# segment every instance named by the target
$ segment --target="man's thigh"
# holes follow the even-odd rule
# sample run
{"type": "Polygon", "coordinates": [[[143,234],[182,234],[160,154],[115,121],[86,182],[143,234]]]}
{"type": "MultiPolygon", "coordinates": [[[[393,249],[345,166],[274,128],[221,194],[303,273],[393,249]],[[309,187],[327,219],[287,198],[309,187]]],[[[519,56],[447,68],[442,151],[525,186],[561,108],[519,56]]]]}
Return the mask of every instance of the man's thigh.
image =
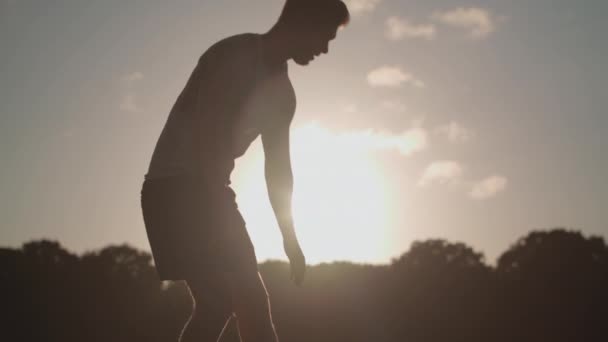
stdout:
{"type": "Polygon", "coordinates": [[[254,248],[247,231],[245,222],[238,209],[235,194],[231,188],[222,186],[212,190],[203,187],[195,181],[178,179],[174,180],[146,182],[142,191],[142,204],[147,232],[159,275],[162,280],[185,280],[196,283],[199,278],[208,278],[200,275],[217,274],[222,271],[241,273],[245,270],[257,272],[257,260],[254,248]]]}
{"type": "Polygon", "coordinates": [[[234,192],[227,186],[221,196],[221,205],[214,205],[212,217],[213,228],[209,227],[213,234],[215,243],[211,244],[207,243],[195,249],[194,255],[186,268],[187,280],[198,296],[203,300],[211,303],[221,301],[222,306],[229,302],[234,312],[234,300],[246,294],[266,294],[265,289],[258,272],[257,259],[254,248],[246,228],[246,224],[238,209],[234,192]]]}
{"type": "Polygon", "coordinates": [[[206,272],[193,276],[191,275],[187,277],[186,282],[189,288],[195,303],[195,311],[198,313],[205,313],[209,315],[218,315],[227,318],[233,314],[231,288],[227,280],[222,274],[214,272],[206,272]]]}

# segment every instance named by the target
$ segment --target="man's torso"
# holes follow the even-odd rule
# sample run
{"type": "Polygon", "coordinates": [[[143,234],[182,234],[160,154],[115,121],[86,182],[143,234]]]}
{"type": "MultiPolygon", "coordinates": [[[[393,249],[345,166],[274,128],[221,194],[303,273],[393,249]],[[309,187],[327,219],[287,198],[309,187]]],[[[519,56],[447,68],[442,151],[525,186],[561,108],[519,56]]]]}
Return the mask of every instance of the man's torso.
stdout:
{"type": "Polygon", "coordinates": [[[216,180],[229,184],[229,177],[234,165],[234,159],[244,154],[252,142],[266,129],[271,129],[274,122],[293,116],[296,103],[294,90],[288,76],[286,63],[278,68],[269,68],[264,64],[260,34],[243,34],[224,39],[213,46],[202,55],[198,64],[172,109],[154,150],[146,178],[150,179],[186,175],[204,175],[209,173],[221,178],[216,180]],[[206,99],[202,86],[211,87],[211,98],[206,99]],[[223,63],[220,72],[213,72],[219,63],[223,63]],[[207,156],[211,153],[222,157],[212,159],[207,156]],[[200,137],[213,137],[213,141],[201,140],[200,137]],[[210,103],[218,104],[223,108],[216,108],[210,103]],[[206,141],[205,146],[200,146],[201,141],[206,141]]]}

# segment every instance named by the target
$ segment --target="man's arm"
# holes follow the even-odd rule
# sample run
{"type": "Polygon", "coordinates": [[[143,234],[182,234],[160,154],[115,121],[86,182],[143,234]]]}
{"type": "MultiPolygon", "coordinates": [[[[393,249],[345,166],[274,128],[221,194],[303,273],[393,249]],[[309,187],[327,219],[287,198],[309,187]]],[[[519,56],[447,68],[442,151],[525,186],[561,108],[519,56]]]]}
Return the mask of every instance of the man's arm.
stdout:
{"type": "Polygon", "coordinates": [[[262,133],[262,140],[265,157],[265,175],[270,203],[273,209],[280,229],[284,239],[295,238],[295,234],[292,213],[293,176],[290,157],[289,128],[289,122],[284,122],[272,129],[262,133]]]}
{"type": "Polygon", "coordinates": [[[262,140],[265,157],[265,175],[270,203],[274,212],[283,237],[285,251],[291,263],[291,271],[292,279],[299,285],[303,279],[305,271],[305,259],[298,242],[295,232],[292,211],[293,175],[291,166],[289,130],[291,121],[291,117],[279,123],[274,123],[272,128],[265,130],[262,134],[262,140]]]}

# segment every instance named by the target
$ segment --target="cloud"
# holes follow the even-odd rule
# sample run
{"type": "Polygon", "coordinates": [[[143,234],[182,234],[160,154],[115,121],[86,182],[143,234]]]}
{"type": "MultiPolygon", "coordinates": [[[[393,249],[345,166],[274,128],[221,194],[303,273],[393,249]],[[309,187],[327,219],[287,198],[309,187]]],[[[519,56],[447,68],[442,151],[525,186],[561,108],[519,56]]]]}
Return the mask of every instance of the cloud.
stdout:
{"type": "Polygon", "coordinates": [[[142,80],[144,77],[143,73],[142,73],[138,71],[124,75],[122,78],[123,81],[129,83],[131,83],[142,80]]]}
{"type": "Polygon", "coordinates": [[[432,18],[447,26],[469,30],[469,33],[472,38],[480,39],[485,38],[496,30],[496,25],[494,17],[489,11],[481,8],[473,7],[469,8],[458,8],[453,10],[442,12],[437,12],[432,15],[432,18]]]}
{"type": "Polygon", "coordinates": [[[341,106],[341,110],[345,113],[349,114],[353,114],[359,112],[359,109],[357,105],[353,103],[349,103],[341,106]]]}
{"type": "Polygon", "coordinates": [[[483,200],[488,199],[494,197],[499,193],[503,191],[507,188],[508,182],[507,178],[502,176],[496,175],[484,179],[475,184],[469,194],[473,199],[479,200],[483,200]]]}
{"type": "Polygon", "coordinates": [[[119,107],[120,110],[125,112],[134,113],[141,112],[141,108],[137,102],[134,90],[135,87],[138,82],[144,79],[144,74],[138,71],[136,71],[123,75],[120,79],[123,84],[123,95],[119,107]]]}
{"type": "Polygon", "coordinates": [[[354,15],[359,15],[368,12],[372,12],[378,5],[382,0],[344,0],[350,12],[354,15]]]}
{"type": "Polygon", "coordinates": [[[424,88],[425,86],[424,82],[416,78],[411,74],[403,71],[400,67],[392,66],[383,66],[369,72],[367,76],[368,83],[373,87],[400,87],[403,83],[407,83],[418,88],[424,88]]]}
{"type": "Polygon", "coordinates": [[[120,104],[120,110],[123,111],[132,113],[136,113],[141,111],[141,109],[138,105],[135,100],[135,96],[131,94],[126,94],[123,98],[120,104]]]}
{"type": "Polygon", "coordinates": [[[462,125],[454,121],[453,121],[448,124],[437,128],[438,133],[445,136],[450,142],[455,143],[463,143],[468,141],[473,138],[473,133],[468,129],[462,125]]]}
{"type": "Polygon", "coordinates": [[[387,132],[370,130],[349,132],[338,135],[337,138],[339,142],[358,147],[362,150],[395,150],[404,156],[409,156],[416,152],[423,150],[428,146],[428,136],[426,130],[419,128],[412,128],[396,135],[387,132]]]}
{"type": "Polygon", "coordinates": [[[394,16],[387,18],[386,25],[386,30],[385,34],[388,39],[393,40],[401,40],[405,38],[418,38],[430,40],[434,39],[436,35],[436,27],[432,24],[428,24],[416,25],[409,22],[408,20],[394,16]]]}
{"type": "Polygon", "coordinates": [[[402,101],[396,100],[397,101],[389,100],[385,100],[380,103],[380,106],[382,110],[390,111],[392,112],[399,113],[403,113],[407,111],[408,107],[402,101]]]}
{"type": "Polygon", "coordinates": [[[334,132],[314,122],[308,124],[298,127],[295,131],[294,136],[299,137],[304,137],[308,143],[318,144],[327,148],[337,148],[344,153],[365,153],[386,150],[393,150],[399,153],[403,156],[410,156],[415,153],[424,150],[428,145],[428,133],[424,128],[416,127],[404,130],[401,134],[393,134],[389,132],[370,129],[364,130],[355,130],[339,132],[334,132]]]}
{"type": "Polygon", "coordinates": [[[418,185],[423,187],[435,183],[443,185],[456,185],[463,173],[463,167],[459,162],[453,161],[435,161],[426,168],[418,183],[418,185]]]}

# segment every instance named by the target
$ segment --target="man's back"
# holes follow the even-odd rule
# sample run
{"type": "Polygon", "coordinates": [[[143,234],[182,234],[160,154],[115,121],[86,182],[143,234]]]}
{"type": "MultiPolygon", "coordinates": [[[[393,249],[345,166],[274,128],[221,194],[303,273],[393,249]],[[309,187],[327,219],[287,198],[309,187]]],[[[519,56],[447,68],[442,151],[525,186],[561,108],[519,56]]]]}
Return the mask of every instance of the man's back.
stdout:
{"type": "Polygon", "coordinates": [[[263,66],[260,42],[260,35],[248,33],[234,36],[221,40],[209,48],[200,58],[187,83],[172,109],[155,148],[146,178],[149,179],[183,175],[199,175],[211,173],[220,178],[214,180],[229,184],[229,176],[234,166],[234,158],[243,154],[251,142],[258,136],[265,117],[280,115],[281,111],[291,115],[295,109],[295,95],[287,76],[286,63],[283,70],[271,72],[263,66]]]}

